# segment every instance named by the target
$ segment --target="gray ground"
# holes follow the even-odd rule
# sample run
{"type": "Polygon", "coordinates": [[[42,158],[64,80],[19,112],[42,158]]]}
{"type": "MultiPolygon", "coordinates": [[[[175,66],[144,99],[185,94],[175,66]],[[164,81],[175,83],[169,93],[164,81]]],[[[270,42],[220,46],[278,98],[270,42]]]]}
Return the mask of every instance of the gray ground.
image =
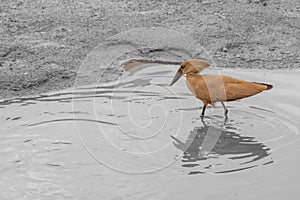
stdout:
{"type": "MultiPolygon", "coordinates": [[[[183,2],[169,0],[163,1],[154,0],[150,1],[140,1],[134,0],[130,1],[112,0],[108,1],[86,0],[65,1],[55,0],[44,1],[36,0],[21,0],[15,1],[1,0],[0,7],[0,30],[1,34],[0,45],[0,98],[8,98],[16,96],[30,95],[65,88],[73,85],[80,66],[85,57],[96,47],[100,44],[104,44],[103,48],[107,48],[112,42],[106,40],[117,34],[134,28],[149,27],[163,28],[177,31],[189,36],[199,45],[203,46],[217,65],[221,67],[238,67],[245,68],[290,69],[299,68],[300,64],[300,5],[299,0],[230,0],[226,1],[220,0],[199,0],[183,2]]],[[[155,47],[149,47],[145,44],[141,44],[146,51],[140,51],[140,57],[155,57],[151,53],[156,50],[157,57],[167,46],[155,47]]],[[[119,43],[126,42],[126,36],[117,39],[119,43]]],[[[138,38],[134,45],[139,46],[138,38]]],[[[197,57],[196,53],[191,55],[197,57]]]]}

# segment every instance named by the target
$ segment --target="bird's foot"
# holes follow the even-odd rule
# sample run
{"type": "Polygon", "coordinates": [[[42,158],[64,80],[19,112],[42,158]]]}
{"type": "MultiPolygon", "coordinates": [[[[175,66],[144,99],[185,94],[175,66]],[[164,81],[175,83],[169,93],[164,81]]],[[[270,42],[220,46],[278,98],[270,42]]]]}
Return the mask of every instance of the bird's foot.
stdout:
{"type": "Polygon", "coordinates": [[[228,110],[226,108],[224,112],[225,122],[228,120],[228,110]]]}
{"type": "Polygon", "coordinates": [[[227,116],[228,111],[225,111],[224,116],[224,122],[225,124],[228,120],[228,114],[227,116]]]}
{"type": "Polygon", "coordinates": [[[206,124],[204,120],[204,115],[200,115],[201,122],[202,122],[205,127],[206,125],[206,124]]]}
{"type": "Polygon", "coordinates": [[[200,115],[200,120],[201,118],[202,123],[204,123],[204,115],[200,115]]]}
{"type": "Polygon", "coordinates": [[[224,122],[227,122],[228,120],[228,116],[226,115],[225,114],[224,122]]]}

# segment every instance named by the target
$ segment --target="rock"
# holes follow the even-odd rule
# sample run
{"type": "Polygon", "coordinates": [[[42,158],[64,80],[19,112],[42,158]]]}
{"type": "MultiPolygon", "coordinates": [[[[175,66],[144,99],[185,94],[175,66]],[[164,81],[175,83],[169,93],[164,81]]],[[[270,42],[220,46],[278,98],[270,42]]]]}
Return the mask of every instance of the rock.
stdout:
{"type": "Polygon", "coordinates": [[[224,52],[228,52],[228,49],[225,47],[224,47],[220,49],[222,50],[220,51],[224,52]]]}
{"type": "Polygon", "coordinates": [[[273,47],[269,47],[269,51],[275,51],[276,47],[274,45],[273,47]]]}

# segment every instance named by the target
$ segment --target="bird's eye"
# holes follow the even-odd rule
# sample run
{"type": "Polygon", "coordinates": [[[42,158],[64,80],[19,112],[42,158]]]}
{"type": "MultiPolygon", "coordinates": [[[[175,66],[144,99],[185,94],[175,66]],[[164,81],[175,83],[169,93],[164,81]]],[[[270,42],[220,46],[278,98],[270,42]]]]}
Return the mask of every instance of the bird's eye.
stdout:
{"type": "Polygon", "coordinates": [[[180,68],[183,69],[186,67],[183,65],[182,64],[180,68]]]}

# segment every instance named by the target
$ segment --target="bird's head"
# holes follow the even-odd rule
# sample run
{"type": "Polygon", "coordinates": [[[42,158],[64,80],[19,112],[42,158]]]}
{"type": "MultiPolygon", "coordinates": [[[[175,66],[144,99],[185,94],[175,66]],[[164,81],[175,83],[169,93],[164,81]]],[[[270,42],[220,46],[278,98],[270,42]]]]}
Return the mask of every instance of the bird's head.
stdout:
{"type": "Polygon", "coordinates": [[[195,59],[191,59],[184,61],[180,66],[180,67],[174,77],[170,85],[172,86],[182,75],[186,75],[194,73],[198,73],[202,71],[205,68],[210,66],[210,64],[209,62],[205,60],[195,59]]]}

